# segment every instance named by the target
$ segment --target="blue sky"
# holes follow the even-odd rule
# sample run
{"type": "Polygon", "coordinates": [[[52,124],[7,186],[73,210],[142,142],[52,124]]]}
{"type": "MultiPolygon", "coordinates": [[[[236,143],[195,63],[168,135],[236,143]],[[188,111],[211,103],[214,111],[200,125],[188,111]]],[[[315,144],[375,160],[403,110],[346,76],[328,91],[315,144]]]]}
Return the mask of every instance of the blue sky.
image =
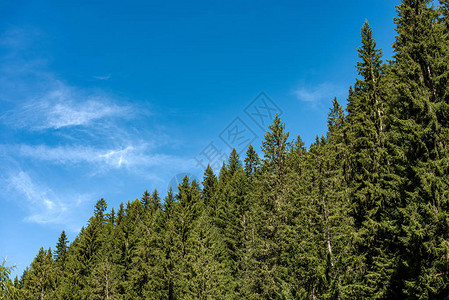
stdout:
{"type": "Polygon", "coordinates": [[[186,172],[202,179],[202,162],[217,164],[233,145],[243,151],[249,141],[259,147],[269,118],[278,110],[292,136],[300,134],[307,145],[326,130],[326,119],[331,99],[336,95],[344,106],[348,88],[354,81],[361,26],[367,18],[374,30],[374,35],[386,58],[391,57],[391,45],[394,39],[395,1],[128,1],[37,1],[3,0],[0,7],[0,258],[7,258],[9,265],[16,264],[19,275],[32,260],[41,246],[54,248],[60,233],[64,228],[71,241],[91,215],[95,201],[104,196],[111,208],[138,197],[145,191],[157,188],[163,195],[175,175],[186,172]]]}

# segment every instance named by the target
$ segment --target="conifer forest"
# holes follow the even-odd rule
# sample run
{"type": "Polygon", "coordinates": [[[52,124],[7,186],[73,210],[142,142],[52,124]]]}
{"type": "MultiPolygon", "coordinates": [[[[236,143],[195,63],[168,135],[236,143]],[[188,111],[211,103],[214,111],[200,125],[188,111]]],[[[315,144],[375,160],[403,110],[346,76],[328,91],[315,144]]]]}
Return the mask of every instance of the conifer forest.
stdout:
{"type": "Polygon", "coordinates": [[[375,41],[375,29],[366,21],[361,28],[360,43],[353,56],[358,55],[357,78],[349,90],[348,99],[329,99],[327,133],[307,147],[299,135],[287,132],[280,117],[276,116],[266,131],[259,150],[249,146],[244,156],[232,151],[217,175],[209,166],[200,182],[185,177],[176,190],[162,191],[164,198],[157,190],[144,191],[140,198],[111,209],[103,198],[97,201],[90,218],[73,241],[69,241],[63,230],[54,248],[40,250],[21,276],[9,278],[12,266],[0,265],[1,298],[6,299],[446,299],[449,291],[449,1],[402,0],[396,9],[394,50],[392,60],[385,60],[375,41]],[[347,100],[347,107],[340,105],[347,100]]]}

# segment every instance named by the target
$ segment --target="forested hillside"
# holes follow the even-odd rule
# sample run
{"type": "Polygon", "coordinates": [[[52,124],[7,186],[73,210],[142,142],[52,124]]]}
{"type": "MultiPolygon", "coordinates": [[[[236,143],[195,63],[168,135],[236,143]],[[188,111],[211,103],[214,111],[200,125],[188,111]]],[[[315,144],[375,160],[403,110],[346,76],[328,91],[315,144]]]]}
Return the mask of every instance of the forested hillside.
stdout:
{"type": "Polygon", "coordinates": [[[2,266],[2,295],[7,299],[362,299],[445,298],[449,293],[449,1],[402,0],[397,9],[394,55],[391,61],[384,61],[368,22],[362,26],[357,66],[358,78],[349,89],[347,111],[334,98],[328,117],[328,132],[306,148],[299,135],[292,138],[277,115],[267,130],[259,152],[251,146],[242,157],[234,149],[217,175],[208,167],[201,182],[191,181],[186,177],[176,193],[170,191],[162,200],[157,191],[143,193],[141,198],[108,210],[106,201],[101,199],[96,203],[93,215],[74,241],[69,242],[63,230],[55,249],[41,249],[20,279],[8,282],[6,269],[2,266]]]}

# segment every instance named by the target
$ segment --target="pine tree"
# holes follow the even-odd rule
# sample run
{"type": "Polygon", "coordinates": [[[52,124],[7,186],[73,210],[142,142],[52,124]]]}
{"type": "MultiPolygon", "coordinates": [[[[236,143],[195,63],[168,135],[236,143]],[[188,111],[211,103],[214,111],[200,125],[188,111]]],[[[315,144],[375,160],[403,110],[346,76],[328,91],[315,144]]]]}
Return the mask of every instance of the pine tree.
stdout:
{"type": "Polygon", "coordinates": [[[393,92],[389,115],[390,119],[388,142],[392,156],[390,160],[393,168],[395,190],[397,195],[393,200],[399,211],[398,221],[401,225],[399,267],[397,281],[406,286],[399,285],[399,296],[403,291],[408,298],[418,295],[423,298],[442,297],[449,293],[446,271],[449,265],[446,254],[448,240],[444,233],[446,229],[448,201],[447,193],[448,187],[447,168],[448,122],[447,109],[448,105],[447,88],[448,67],[447,60],[447,33],[440,19],[439,13],[430,1],[404,1],[397,8],[398,17],[395,19],[397,35],[394,45],[394,63],[392,67],[393,92]]]}
{"type": "Polygon", "coordinates": [[[259,156],[258,155],[255,151],[251,143],[248,147],[246,154],[245,161],[244,159],[245,165],[245,172],[247,177],[251,177],[255,175],[258,169],[260,162],[259,156]]]}
{"type": "Polygon", "coordinates": [[[376,43],[373,38],[373,32],[366,20],[361,30],[361,47],[357,49],[360,60],[357,64],[357,70],[360,77],[350,90],[347,109],[348,113],[344,126],[344,131],[347,149],[346,170],[346,177],[350,200],[353,205],[352,215],[354,219],[358,237],[357,252],[365,258],[364,265],[365,272],[364,277],[364,289],[360,291],[360,297],[385,298],[392,290],[392,278],[396,269],[395,260],[395,253],[396,246],[392,242],[397,234],[397,229],[394,222],[396,214],[396,209],[389,200],[389,173],[386,149],[384,145],[385,137],[385,121],[386,97],[384,79],[385,67],[382,62],[382,51],[376,48],[376,43]]]}
{"type": "Polygon", "coordinates": [[[232,271],[229,267],[229,263],[223,257],[223,248],[227,246],[221,242],[224,241],[219,238],[220,232],[214,224],[213,217],[209,209],[204,208],[191,231],[191,237],[190,250],[186,256],[191,274],[188,289],[188,295],[183,295],[195,299],[217,299],[232,298],[233,294],[233,287],[232,282],[233,280],[232,271]]]}
{"type": "Polygon", "coordinates": [[[265,135],[262,147],[264,155],[261,173],[254,183],[255,188],[251,192],[250,196],[253,206],[250,215],[250,229],[251,235],[246,242],[245,252],[243,256],[244,263],[242,267],[244,276],[243,283],[243,297],[255,296],[265,298],[280,298],[283,292],[286,273],[281,255],[282,247],[287,247],[288,242],[285,234],[290,224],[284,222],[285,218],[282,212],[288,210],[289,204],[287,200],[285,185],[285,180],[288,170],[288,150],[291,146],[287,140],[289,133],[285,131],[285,126],[277,114],[265,135]]]}
{"type": "Polygon", "coordinates": [[[201,193],[203,202],[205,208],[211,208],[212,215],[214,213],[216,204],[216,196],[218,180],[214,173],[212,168],[208,165],[205,171],[202,184],[203,188],[201,193]]]}
{"type": "Polygon", "coordinates": [[[218,237],[215,242],[218,246],[217,258],[219,263],[223,263],[224,267],[231,278],[228,285],[229,294],[226,296],[231,298],[236,296],[233,292],[241,289],[241,284],[237,279],[240,273],[242,263],[241,258],[241,252],[243,245],[244,232],[246,229],[245,221],[247,217],[248,211],[246,176],[237,152],[234,148],[228,159],[226,164],[222,168],[218,185],[216,214],[213,221],[217,231],[218,237]]]}
{"type": "Polygon", "coordinates": [[[10,275],[16,266],[12,266],[8,267],[4,264],[6,264],[6,260],[4,260],[0,266],[0,299],[20,299],[21,293],[20,295],[20,290],[18,290],[18,283],[17,276],[15,279],[13,284],[10,279],[10,275]]]}
{"type": "Polygon", "coordinates": [[[294,195],[295,201],[290,209],[294,215],[295,234],[290,238],[296,241],[290,244],[301,245],[286,252],[292,252],[289,262],[291,293],[293,297],[333,299],[340,298],[358,298],[357,289],[360,285],[354,285],[360,278],[357,262],[358,258],[354,254],[352,233],[354,229],[352,219],[349,215],[350,204],[347,200],[345,187],[344,168],[346,151],[344,143],[344,135],[343,128],[345,120],[343,109],[334,97],[328,119],[328,132],[326,137],[316,137],[316,141],[310,146],[309,150],[299,161],[299,171],[296,167],[294,175],[299,175],[290,183],[294,189],[294,195]]]}
{"type": "Polygon", "coordinates": [[[157,189],[154,189],[153,193],[152,193],[150,202],[151,204],[151,211],[153,215],[161,208],[159,193],[158,193],[157,189]]]}
{"type": "Polygon", "coordinates": [[[55,275],[55,298],[60,298],[62,287],[67,279],[66,278],[66,266],[68,262],[68,249],[69,249],[67,237],[64,230],[63,230],[60,236],[56,245],[56,249],[54,252],[54,258],[55,262],[53,264],[53,271],[55,275]]]}
{"type": "Polygon", "coordinates": [[[149,298],[153,297],[160,298],[166,298],[167,293],[164,279],[164,260],[162,236],[162,213],[160,199],[157,190],[154,191],[150,199],[150,209],[143,214],[140,222],[136,224],[135,233],[139,238],[137,241],[136,249],[132,258],[132,263],[130,271],[130,285],[133,287],[134,297],[145,298],[149,298]]]}
{"type": "Polygon", "coordinates": [[[149,190],[145,190],[145,191],[142,196],[141,199],[142,204],[145,210],[147,210],[150,206],[151,197],[148,191],[149,190]]]}
{"type": "Polygon", "coordinates": [[[60,267],[63,272],[64,268],[64,265],[67,259],[68,244],[69,242],[66,235],[64,230],[63,230],[58,240],[58,241],[54,255],[55,259],[56,262],[62,266],[60,267]]]}
{"type": "Polygon", "coordinates": [[[45,250],[41,247],[37,255],[31,264],[30,268],[23,279],[23,288],[25,293],[25,297],[27,298],[44,300],[45,299],[52,299],[52,292],[54,285],[54,277],[52,265],[53,262],[51,249],[45,250]]]}
{"type": "Polygon", "coordinates": [[[186,175],[178,186],[178,193],[175,197],[177,201],[173,206],[173,210],[170,212],[171,216],[167,221],[167,225],[165,243],[169,247],[168,267],[170,272],[169,277],[169,298],[173,299],[181,297],[189,294],[189,283],[195,275],[192,269],[192,264],[189,257],[192,251],[192,231],[199,216],[201,207],[201,201],[199,188],[196,182],[189,183],[189,179],[186,175]]]}
{"type": "Polygon", "coordinates": [[[285,124],[281,120],[277,113],[272,123],[269,127],[270,131],[266,132],[264,139],[262,143],[262,151],[264,152],[263,167],[267,169],[266,171],[273,172],[280,180],[286,172],[287,164],[287,153],[290,145],[287,141],[289,134],[288,132],[285,132],[285,124]]]}
{"type": "Polygon", "coordinates": [[[299,134],[296,139],[291,143],[291,148],[289,151],[289,168],[293,171],[297,173],[299,175],[301,175],[302,168],[304,157],[307,152],[307,150],[303,141],[300,136],[299,134]]]}
{"type": "Polygon", "coordinates": [[[163,210],[164,211],[163,218],[163,229],[161,233],[163,254],[163,259],[162,261],[164,277],[161,279],[164,283],[164,288],[166,291],[166,298],[170,300],[175,299],[175,284],[177,272],[176,267],[176,262],[177,255],[175,245],[176,239],[174,238],[172,228],[173,230],[176,220],[176,204],[175,199],[171,186],[164,201],[163,210]]]}
{"type": "Polygon", "coordinates": [[[101,223],[105,222],[105,216],[104,214],[107,208],[107,204],[105,200],[102,198],[99,200],[98,200],[95,206],[94,213],[94,217],[101,223]]]}

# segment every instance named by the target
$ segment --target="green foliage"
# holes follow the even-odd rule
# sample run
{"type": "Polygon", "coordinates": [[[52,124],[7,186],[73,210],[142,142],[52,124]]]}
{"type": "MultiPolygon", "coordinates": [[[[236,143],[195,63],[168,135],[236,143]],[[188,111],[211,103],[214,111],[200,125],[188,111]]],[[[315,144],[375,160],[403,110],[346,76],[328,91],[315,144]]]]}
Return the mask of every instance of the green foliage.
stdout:
{"type": "Polygon", "coordinates": [[[145,191],[140,200],[120,204],[117,214],[113,208],[108,214],[106,200],[100,199],[95,205],[93,215],[70,245],[63,230],[54,251],[41,249],[32,263],[14,283],[9,278],[11,268],[0,265],[1,299],[356,299],[391,299],[422,298],[443,299],[449,292],[449,1],[442,0],[437,4],[427,0],[402,0],[397,7],[396,31],[393,60],[385,64],[367,21],[363,24],[356,68],[358,77],[350,88],[346,112],[334,97],[328,117],[328,131],[307,148],[299,135],[291,141],[278,114],[262,140],[261,155],[250,144],[243,162],[234,148],[217,176],[209,165],[205,171],[201,189],[197,182],[184,178],[175,196],[171,188],[162,201],[157,189],[152,193],[145,191]]]}
{"type": "Polygon", "coordinates": [[[19,299],[20,294],[20,290],[17,289],[17,285],[13,284],[13,283],[10,279],[11,272],[13,271],[16,266],[12,266],[8,267],[6,265],[6,259],[5,259],[0,266],[0,299],[19,299]]]}

